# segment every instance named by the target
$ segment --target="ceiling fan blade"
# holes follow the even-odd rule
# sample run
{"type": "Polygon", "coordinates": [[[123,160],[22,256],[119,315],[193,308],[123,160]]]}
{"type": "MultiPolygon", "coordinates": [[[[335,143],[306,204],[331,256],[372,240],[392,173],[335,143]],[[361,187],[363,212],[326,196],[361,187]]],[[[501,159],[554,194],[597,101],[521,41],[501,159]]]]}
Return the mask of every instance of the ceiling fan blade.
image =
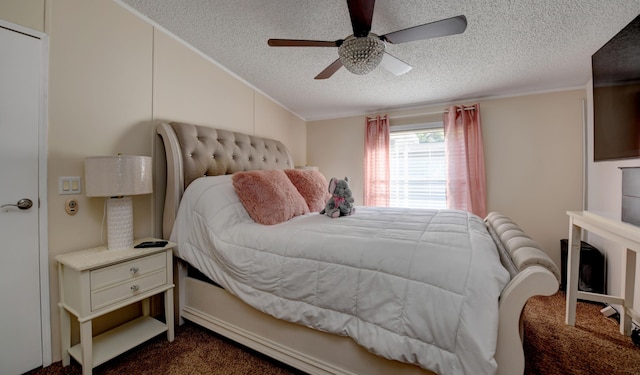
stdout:
{"type": "Polygon", "coordinates": [[[333,74],[343,66],[341,59],[337,59],[314,78],[314,79],[318,80],[330,78],[333,74]]]}
{"type": "Polygon", "coordinates": [[[379,66],[381,66],[393,74],[397,76],[403,75],[411,70],[412,66],[390,54],[385,52],[381,61],[379,66]]]}
{"type": "Polygon", "coordinates": [[[274,47],[337,47],[342,44],[343,40],[329,41],[303,40],[287,39],[268,39],[268,45],[274,47]]]}
{"type": "Polygon", "coordinates": [[[375,2],[375,0],[347,0],[347,3],[351,20],[353,31],[353,35],[356,37],[364,37],[368,35],[371,29],[372,20],[375,2]]]}
{"type": "Polygon", "coordinates": [[[465,31],[467,24],[466,16],[462,15],[417,26],[401,30],[380,36],[381,39],[392,44],[403,43],[438,37],[452,35],[461,33],[465,31]]]}

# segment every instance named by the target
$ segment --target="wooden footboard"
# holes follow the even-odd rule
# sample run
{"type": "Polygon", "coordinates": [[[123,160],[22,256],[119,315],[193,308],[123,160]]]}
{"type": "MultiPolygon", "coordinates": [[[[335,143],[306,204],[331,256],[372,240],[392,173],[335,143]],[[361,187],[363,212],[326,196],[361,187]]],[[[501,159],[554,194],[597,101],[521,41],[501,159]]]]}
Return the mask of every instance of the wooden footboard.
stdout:
{"type": "Polygon", "coordinates": [[[499,322],[497,346],[495,358],[498,364],[498,375],[516,374],[524,373],[525,361],[522,340],[522,311],[528,299],[537,295],[550,296],[558,291],[560,275],[558,268],[546,253],[509,218],[501,214],[493,212],[486,217],[487,228],[494,238],[501,253],[502,262],[512,275],[511,281],[502,291],[499,304],[499,322]]]}
{"type": "Polygon", "coordinates": [[[523,374],[525,365],[525,360],[522,342],[523,338],[521,321],[523,308],[528,299],[537,295],[543,295],[547,296],[557,293],[559,284],[554,275],[547,268],[540,266],[532,266],[517,274],[503,291],[501,297],[499,311],[499,320],[498,341],[495,358],[498,364],[498,374],[504,375],[513,374],[523,374]]]}

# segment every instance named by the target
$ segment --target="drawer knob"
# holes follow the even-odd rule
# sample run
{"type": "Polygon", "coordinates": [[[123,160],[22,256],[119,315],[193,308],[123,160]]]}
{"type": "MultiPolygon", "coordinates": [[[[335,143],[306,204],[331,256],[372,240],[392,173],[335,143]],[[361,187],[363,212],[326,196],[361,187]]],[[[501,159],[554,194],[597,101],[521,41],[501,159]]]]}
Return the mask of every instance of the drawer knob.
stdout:
{"type": "Polygon", "coordinates": [[[136,274],[139,270],[139,268],[137,267],[132,267],[131,266],[130,271],[132,274],[136,274]]]}
{"type": "Polygon", "coordinates": [[[130,288],[132,292],[136,292],[140,289],[139,285],[132,285],[134,286],[130,286],[132,287],[130,288]]]}

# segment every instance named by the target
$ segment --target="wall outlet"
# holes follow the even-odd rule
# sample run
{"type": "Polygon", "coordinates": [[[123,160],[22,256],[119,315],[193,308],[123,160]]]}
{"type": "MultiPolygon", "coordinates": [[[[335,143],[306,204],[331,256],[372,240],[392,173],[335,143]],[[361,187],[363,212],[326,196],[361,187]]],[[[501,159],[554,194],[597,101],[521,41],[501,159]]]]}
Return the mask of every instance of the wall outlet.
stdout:
{"type": "Polygon", "coordinates": [[[78,203],[76,199],[68,199],[65,203],[65,210],[67,214],[72,216],[76,214],[78,211],[78,203]]]}

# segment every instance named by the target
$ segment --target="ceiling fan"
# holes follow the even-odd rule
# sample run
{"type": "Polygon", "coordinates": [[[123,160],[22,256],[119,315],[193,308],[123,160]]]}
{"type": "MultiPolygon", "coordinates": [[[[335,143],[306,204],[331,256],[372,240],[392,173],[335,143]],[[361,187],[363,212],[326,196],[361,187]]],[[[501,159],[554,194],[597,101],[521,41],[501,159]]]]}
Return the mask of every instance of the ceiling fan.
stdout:
{"type": "Polygon", "coordinates": [[[366,74],[381,65],[392,73],[399,76],[409,71],[413,68],[408,64],[385,51],[385,43],[397,44],[444,36],[459,34],[465,31],[467,24],[466,17],[462,15],[433,22],[381,35],[371,33],[371,27],[375,0],[347,0],[348,7],[353,30],[353,34],[345,38],[332,41],[302,40],[290,39],[268,39],[268,45],[274,47],[338,47],[339,58],[317,75],[314,79],[327,79],[343,66],[355,74],[366,74]]]}

